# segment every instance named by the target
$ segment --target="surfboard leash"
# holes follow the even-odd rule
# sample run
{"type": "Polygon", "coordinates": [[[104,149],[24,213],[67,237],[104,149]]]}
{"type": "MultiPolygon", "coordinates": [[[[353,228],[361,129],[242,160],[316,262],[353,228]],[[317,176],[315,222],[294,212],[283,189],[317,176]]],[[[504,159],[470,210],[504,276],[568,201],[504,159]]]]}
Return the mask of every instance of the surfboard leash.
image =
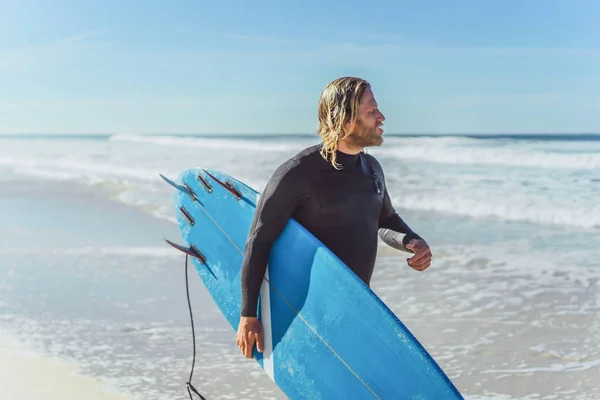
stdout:
{"type": "Polygon", "coordinates": [[[191,324],[193,343],[193,357],[191,369],[189,378],[186,383],[186,387],[190,398],[190,400],[193,400],[192,392],[196,394],[201,400],[206,400],[206,398],[200,394],[198,390],[193,386],[192,381],[195,363],[196,355],[196,342],[194,325],[193,316],[190,298],[189,292],[188,271],[188,259],[190,255],[186,254],[185,263],[185,273],[186,291],[191,324]]]}

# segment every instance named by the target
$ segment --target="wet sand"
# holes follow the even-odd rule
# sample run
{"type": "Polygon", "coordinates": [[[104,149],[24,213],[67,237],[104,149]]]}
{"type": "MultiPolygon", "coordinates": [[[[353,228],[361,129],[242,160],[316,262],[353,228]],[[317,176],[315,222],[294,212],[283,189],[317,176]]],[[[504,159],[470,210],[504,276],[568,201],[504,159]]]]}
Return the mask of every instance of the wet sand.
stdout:
{"type": "Polygon", "coordinates": [[[113,389],[108,387],[98,380],[89,376],[78,375],[76,366],[58,358],[45,357],[37,354],[20,341],[5,334],[0,334],[0,383],[2,398],[14,400],[45,399],[53,399],[74,400],[78,399],[101,400],[126,400],[131,398],[120,394],[113,389]]]}

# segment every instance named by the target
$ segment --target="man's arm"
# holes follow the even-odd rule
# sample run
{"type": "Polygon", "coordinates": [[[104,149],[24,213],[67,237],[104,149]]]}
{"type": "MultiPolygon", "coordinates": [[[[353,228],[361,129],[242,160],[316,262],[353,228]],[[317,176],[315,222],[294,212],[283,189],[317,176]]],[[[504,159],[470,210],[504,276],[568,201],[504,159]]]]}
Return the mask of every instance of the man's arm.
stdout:
{"type": "Polygon", "coordinates": [[[423,240],[421,236],[414,232],[402,218],[398,215],[391,202],[386,186],[384,192],[382,209],[381,209],[379,221],[379,228],[383,228],[405,234],[404,238],[402,240],[402,244],[404,247],[413,239],[418,239],[423,240]]]}
{"type": "MultiPolygon", "coordinates": [[[[416,233],[405,223],[392,206],[386,186],[382,208],[379,221],[379,227],[400,233],[404,233],[405,235],[402,240],[402,247],[408,251],[415,254],[407,260],[408,265],[415,270],[419,271],[423,271],[430,266],[432,255],[429,246],[424,239],[416,233]]],[[[393,247],[398,248],[394,235],[390,235],[380,231],[380,237],[387,243],[393,247]]]]}
{"type": "MultiPolygon", "coordinates": [[[[380,229],[385,229],[404,234],[402,241],[402,246],[406,246],[412,239],[423,239],[409,227],[397,213],[392,204],[391,201],[385,180],[385,175],[379,162],[372,155],[366,155],[366,156],[375,172],[382,181],[384,187],[383,198],[383,202],[379,217],[378,224],[380,229]]],[[[386,237],[390,237],[389,233],[386,237]]]]}
{"type": "Polygon", "coordinates": [[[306,191],[307,185],[307,179],[295,161],[288,161],[277,168],[267,184],[258,202],[248,239],[246,243],[241,274],[241,293],[242,297],[241,316],[246,317],[256,317],[258,299],[271,248],[297,207],[306,191]]]}

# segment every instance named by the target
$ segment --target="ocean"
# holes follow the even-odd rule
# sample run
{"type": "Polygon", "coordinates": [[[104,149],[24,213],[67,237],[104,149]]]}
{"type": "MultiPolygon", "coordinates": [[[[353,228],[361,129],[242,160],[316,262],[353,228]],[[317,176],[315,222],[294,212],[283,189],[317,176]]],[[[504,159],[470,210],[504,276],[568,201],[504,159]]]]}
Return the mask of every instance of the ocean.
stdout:
{"type": "MultiPolygon", "coordinates": [[[[430,243],[433,255],[432,266],[425,272],[415,272],[406,265],[406,256],[382,244],[371,286],[425,346],[468,399],[600,399],[600,343],[600,135],[386,135],[383,146],[367,150],[381,162],[393,203],[404,220],[430,243]]],[[[303,148],[319,142],[317,135],[113,135],[3,135],[0,143],[0,332],[26,344],[28,349],[44,358],[65,360],[73,369],[135,399],[188,399],[185,387],[192,361],[192,339],[185,291],[184,258],[161,240],[165,237],[180,241],[174,216],[172,188],[159,178],[159,172],[174,179],[186,168],[200,166],[221,170],[244,181],[261,191],[275,167],[303,148]]],[[[243,359],[235,345],[235,335],[218,312],[197,276],[191,275],[190,288],[198,348],[193,383],[206,398],[253,399],[284,398],[254,362],[243,359]]]]}

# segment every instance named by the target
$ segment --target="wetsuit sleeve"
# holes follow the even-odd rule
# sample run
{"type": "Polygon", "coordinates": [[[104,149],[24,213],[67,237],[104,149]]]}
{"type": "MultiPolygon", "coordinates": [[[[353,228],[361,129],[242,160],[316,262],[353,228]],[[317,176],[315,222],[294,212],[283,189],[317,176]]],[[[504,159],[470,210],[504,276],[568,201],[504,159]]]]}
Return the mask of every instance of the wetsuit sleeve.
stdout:
{"type": "Polygon", "coordinates": [[[241,272],[241,295],[242,299],[241,316],[256,317],[259,293],[265,272],[272,245],[278,237],[302,199],[307,187],[307,178],[294,161],[288,161],[277,168],[268,182],[258,202],[248,238],[246,243],[241,272]]]}
{"type": "Polygon", "coordinates": [[[413,239],[422,239],[422,237],[415,233],[402,218],[398,215],[391,202],[386,186],[384,191],[383,202],[379,220],[379,228],[384,228],[401,233],[406,234],[402,240],[403,245],[405,246],[413,239]]]}

